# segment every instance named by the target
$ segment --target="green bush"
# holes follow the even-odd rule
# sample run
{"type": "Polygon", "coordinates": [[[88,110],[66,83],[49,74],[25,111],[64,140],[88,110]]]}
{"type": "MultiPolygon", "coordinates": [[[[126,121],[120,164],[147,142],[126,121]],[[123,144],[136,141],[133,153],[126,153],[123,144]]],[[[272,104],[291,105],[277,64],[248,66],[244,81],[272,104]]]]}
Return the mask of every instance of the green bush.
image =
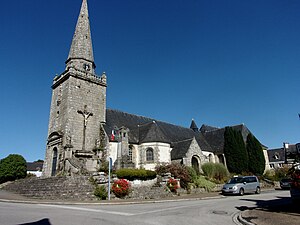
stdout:
{"type": "Polygon", "coordinates": [[[116,171],[115,172],[115,173],[119,179],[126,179],[131,181],[136,180],[150,180],[156,178],[156,172],[154,171],[143,169],[137,169],[123,168],[125,169],[120,169],[116,171]]]}
{"type": "Polygon", "coordinates": [[[156,168],[155,169],[158,175],[161,175],[165,173],[171,173],[174,177],[176,179],[180,179],[180,186],[185,189],[189,188],[188,187],[188,185],[192,180],[191,176],[189,173],[187,166],[177,163],[173,163],[169,164],[164,164],[156,166],[156,168]]]}
{"type": "Polygon", "coordinates": [[[219,163],[206,163],[204,164],[203,164],[201,168],[202,168],[204,175],[208,177],[209,179],[214,180],[221,183],[227,180],[229,175],[229,173],[225,166],[223,164],[219,163]]]}
{"type": "Polygon", "coordinates": [[[191,182],[194,182],[197,178],[198,177],[197,173],[193,167],[189,167],[188,165],[187,169],[189,174],[191,178],[191,182]]]}
{"type": "Polygon", "coordinates": [[[194,185],[199,188],[203,188],[207,191],[209,192],[213,190],[212,189],[216,187],[216,184],[208,180],[204,177],[203,176],[199,176],[194,182],[194,185]]]}
{"type": "Polygon", "coordinates": [[[215,167],[214,163],[206,163],[201,166],[201,167],[205,176],[209,177],[211,179],[214,177],[215,167]]]}
{"type": "Polygon", "coordinates": [[[27,173],[27,169],[26,160],[20,155],[15,154],[11,154],[5,158],[0,160],[0,183],[3,183],[9,181],[13,181],[17,179],[21,179],[26,177],[27,173]]]}
{"type": "Polygon", "coordinates": [[[96,185],[94,192],[94,195],[98,198],[102,200],[103,200],[107,199],[108,195],[108,191],[106,189],[104,185],[96,185]]]}
{"type": "Polygon", "coordinates": [[[277,168],[274,170],[270,170],[266,171],[264,175],[261,177],[274,181],[279,181],[283,178],[287,177],[289,174],[289,168],[287,167],[283,167],[281,168],[277,168]]]}

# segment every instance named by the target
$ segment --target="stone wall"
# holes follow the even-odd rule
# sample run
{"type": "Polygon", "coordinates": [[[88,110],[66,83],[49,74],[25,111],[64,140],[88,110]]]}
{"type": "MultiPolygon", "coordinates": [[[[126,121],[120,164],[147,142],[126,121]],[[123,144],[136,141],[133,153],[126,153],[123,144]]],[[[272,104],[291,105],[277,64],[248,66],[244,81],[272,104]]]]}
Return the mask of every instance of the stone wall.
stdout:
{"type": "Polygon", "coordinates": [[[88,177],[80,176],[76,177],[61,177],[39,178],[29,178],[20,180],[10,183],[2,188],[5,190],[10,191],[21,195],[26,197],[39,199],[56,200],[75,200],[86,201],[97,200],[94,194],[94,186],[89,182],[88,177]]]}

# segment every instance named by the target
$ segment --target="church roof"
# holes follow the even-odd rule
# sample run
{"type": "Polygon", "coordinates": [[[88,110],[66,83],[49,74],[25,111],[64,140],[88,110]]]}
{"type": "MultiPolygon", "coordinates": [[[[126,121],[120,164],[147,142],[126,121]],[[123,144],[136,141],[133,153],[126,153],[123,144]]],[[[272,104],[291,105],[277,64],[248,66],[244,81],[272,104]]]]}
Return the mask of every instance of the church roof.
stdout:
{"type": "Polygon", "coordinates": [[[87,0],[83,0],[82,3],[80,13],[78,18],[77,23],[70,50],[67,62],[71,60],[72,59],[84,59],[90,62],[94,63],[94,59],[93,52],[91,35],[89,18],[87,0]]]}
{"type": "Polygon", "coordinates": [[[173,148],[171,152],[171,159],[173,160],[180,159],[184,157],[185,157],[186,153],[186,151],[182,151],[186,149],[187,151],[190,147],[193,139],[187,139],[189,140],[184,140],[179,142],[173,143],[173,148]]]}
{"type": "Polygon", "coordinates": [[[200,130],[199,129],[194,120],[193,118],[190,126],[190,127],[192,130],[196,132],[200,130]]]}
{"type": "MultiPolygon", "coordinates": [[[[204,136],[206,140],[210,145],[214,152],[219,154],[223,153],[224,145],[224,138],[225,128],[216,128],[208,126],[202,126],[201,129],[200,129],[204,136]]],[[[243,124],[239,124],[241,125],[229,126],[236,130],[241,132],[244,141],[246,142],[247,137],[249,133],[251,133],[247,127],[243,124]]]]}
{"type": "Polygon", "coordinates": [[[164,129],[155,122],[157,121],[152,121],[152,122],[138,126],[139,138],[139,143],[156,142],[163,142],[170,143],[170,141],[163,130],[164,129]]]}
{"type": "Polygon", "coordinates": [[[110,134],[115,127],[121,127],[123,126],[129,128],[129,142],[138,144],[142,143],[151,142],[156,142],[169,143],[173,146],[174,143],[189,139],[195,137],[200,147],[204,151],[212,151],[212,150],[201,132],[195,132],[191,129],[168,123],[160,121],[150,118],[131,114],[123,112],[117,110],[107,109],[106,112],[106,123],[105,128],[107,133],[110,134]]]}

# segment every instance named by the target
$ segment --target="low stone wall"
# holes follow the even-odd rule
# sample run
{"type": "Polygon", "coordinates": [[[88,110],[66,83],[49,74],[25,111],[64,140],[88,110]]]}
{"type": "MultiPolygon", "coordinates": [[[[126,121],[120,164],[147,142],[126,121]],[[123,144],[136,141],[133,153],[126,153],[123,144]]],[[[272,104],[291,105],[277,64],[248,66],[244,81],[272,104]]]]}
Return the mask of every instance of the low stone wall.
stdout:
{"type": "Polygon", "coordinates": [[[57,200],[78,200],[82,201],[91,200],[97,200],[94,194],[94,186],[89,182],[89,178],[84,176],[80,176],[76,177],[60,177],[38,178],[34,178],[36,177],[26,179],[18,180],[7,185],[2,188],[5,190],[10,191],[21,195],[27,197],[40,199],[57,200]]]}

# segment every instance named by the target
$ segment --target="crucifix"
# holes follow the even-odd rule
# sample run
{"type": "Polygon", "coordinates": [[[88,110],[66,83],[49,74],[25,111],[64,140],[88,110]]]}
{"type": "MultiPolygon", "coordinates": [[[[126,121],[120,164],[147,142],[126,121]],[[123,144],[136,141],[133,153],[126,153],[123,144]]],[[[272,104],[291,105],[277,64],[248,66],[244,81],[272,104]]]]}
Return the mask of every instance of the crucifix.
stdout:
{"type": "Polygon", "coordinates": [[[87,104],[86,106],[85,104],[84,109],[83,111],[79,110],[77,111],[78,113],[83,115],[84,119],[83,134],[83,141],[82,150],[85,150],[85,145],[86,133],[86,129],[88,118],[91,116],[93,116],[93,113],[87,111],[87,104]]]}

